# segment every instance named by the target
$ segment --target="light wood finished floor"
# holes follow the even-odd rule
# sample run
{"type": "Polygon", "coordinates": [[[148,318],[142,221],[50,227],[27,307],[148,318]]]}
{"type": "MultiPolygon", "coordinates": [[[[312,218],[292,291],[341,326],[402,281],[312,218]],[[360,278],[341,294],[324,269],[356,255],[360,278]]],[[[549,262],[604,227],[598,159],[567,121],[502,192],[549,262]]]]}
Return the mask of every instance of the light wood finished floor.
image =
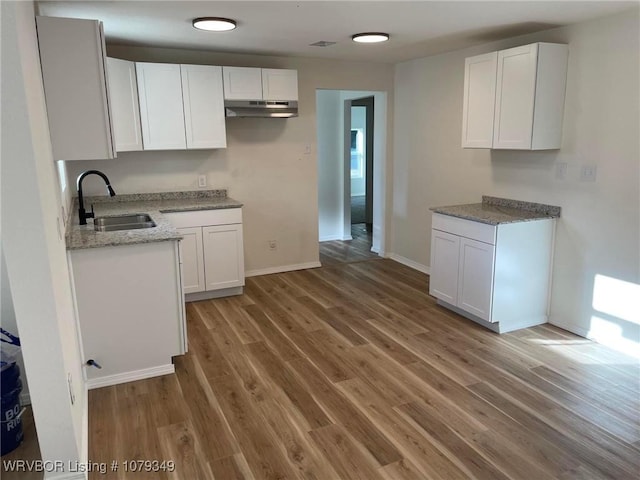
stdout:
{"type": "Polygon", "coordinates": [[[189,354],[175,359],[176,374],[90,391],[90,460],[97,461],[144,459],[174,459],[179,467],[173,474],[126,475],[122,472],[92,478],[259,479],[375,480],[436,479],[637,479],[640,470],[639,363],[553,326],[542,326],[499,336],[437,306],[427,292],[428,277],[392,261],[381,259],[248,279],[244,296],[188,304],[189,354]]]}
{"type": "Polygon", "coordinates": [[[351,235],[353,239],[349,241],[329,241],[320,243],[320,261],[323,266],[331,266],[368,260],[378,259],[380,258],[376,253],[371,252],[372,240],[372,233],[367,230],[366,224],[363,223],[359,224],[353,224],[351,227],[351,235]]]}

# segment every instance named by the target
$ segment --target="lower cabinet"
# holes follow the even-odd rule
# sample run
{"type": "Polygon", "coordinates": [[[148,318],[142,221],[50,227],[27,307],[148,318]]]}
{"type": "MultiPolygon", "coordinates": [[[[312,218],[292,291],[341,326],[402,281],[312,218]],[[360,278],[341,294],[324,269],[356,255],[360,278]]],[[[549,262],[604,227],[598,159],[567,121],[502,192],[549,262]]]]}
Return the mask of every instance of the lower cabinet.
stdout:
{"type": "Polygon", "coordinates": [[[491,225],[434,213],[432,227],[430,284],[429,293],[438,299],[440,304],[495,331],[502,333],[539,324],[546,323],[550,285],[551,262],[555,220],[549,219],[495,225],[491,225]]]}
{"type": "Polygon", "coordinates": [[[186,301],[240,294],[244,285],[244,262],[242,216],[240,208],[227,209],[187,212],[165,213],[166,217],[184,237],[180,246],[184,291],[187,296],[186,301]]]}
{"type": "Polygon", "coordinates": [[[73,277],[74,294],[85,362],[92,360],[102,368],[86,365],[87,388],[96,388],[170,373],[174,371],[172,357],[186,352],[186,331],[183,296],[181,288],[178,241],[158,242],[76,250],[69,251],[68,256],[73,277]]]}

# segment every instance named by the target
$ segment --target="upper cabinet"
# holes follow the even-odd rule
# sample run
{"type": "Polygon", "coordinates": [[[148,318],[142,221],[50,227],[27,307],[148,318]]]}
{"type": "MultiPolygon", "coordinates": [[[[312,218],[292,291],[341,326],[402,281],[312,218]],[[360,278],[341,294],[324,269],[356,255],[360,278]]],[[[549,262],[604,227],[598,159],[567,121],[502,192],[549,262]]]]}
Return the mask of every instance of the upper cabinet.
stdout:
{"type": "Polygon", "coordinates": [[[223,67],[224,91],[224,99],[229,100],[262,100],[262,74],[260,68],[244,67],[223,67]]]}
{"type": "Polygon", "coordinates": [[[201,149],[226,147],[226,133],[224,119],[221,67],[213,66],[146,63],[137,62],[136,66],[144,150],[201,149]]]}
{"type": "Polygon", "coordinates": [[[297,70],[281,69],[262,69],[262,84],[263,100],[298,100],[298,91],[297,70]]]}
{"type": "Polygon", "coordinates": [[[465,66],[465,84],[463,108],[463,125],[462,146],[466,148],[483,148],[533,150],[560,149],[568,57],[568,45],[536,43],[466,59],[465,66]]]}
{"type": "Polygon", "coordinates": [[[105,48],[103,31],[101,22],[93,20],[47,17],[36,17],[38,39],[47,111],[54,160],[78,160],[115,158],[116,153],[112,124],[105,64],[105,48]]]}
{"type": "Polygon", "coordinates": [[[496,84],[497,58],[497,51],[486,54],[468,58],[465,61],[462,140],[463,147],[472,148],[491,148],[493,144],[493,128],[496,84]]]}
{"type": "Polygon", "coordinates": [[[144,149],[149,150],[173,150],[186,149],[186,142],[180,64],[143,63],[137,62],[136,66],[144,149]]]}
{"type": "Polygon", "coordinates": [[[224,99],[229,100],[298,100],[298,93],[297,70],[279,69],[266,69],[247,67],[223,67],[224,89],[224,99]]]}
{"type": "Polygon", "coordinates": [[[182,88],[187,148],[193,149],[202,148],[225,148],[227,144],[223,93],[222,68],[218,66],[192,65],[181,65],[182,88]]]}
{"type": "Polygon", "coordinates": [[[111,109],[113,116],[113,124],[116,148],[117,152],[126,151],[139,151],[143,149],[139,108],[135,63],[130,61],[113,58],[107,58],[107,63],[111,109]]]}

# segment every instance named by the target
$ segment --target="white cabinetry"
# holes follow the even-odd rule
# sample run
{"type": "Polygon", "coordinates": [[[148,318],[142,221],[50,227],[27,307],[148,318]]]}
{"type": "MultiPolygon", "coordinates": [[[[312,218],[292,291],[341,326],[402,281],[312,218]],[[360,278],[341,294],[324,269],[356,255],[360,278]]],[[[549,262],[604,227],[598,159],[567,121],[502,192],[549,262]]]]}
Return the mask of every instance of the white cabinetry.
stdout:
{"type": "Polygon", "coordinates": [[[211,66],[146,63],[136,62],[144,150],[198,149],[226,147],[226,132],[224,120],[222,83],[221,78],[221,67],[211,66]]]}
{"type": "Polygon", "coordinates": [[[72,160],[107,159],[115,157],[115,147],[112,129],[110,106],[105,64],[105,48],[102,22],[91,20],[49,17],[36,17],[38,39],[50,134],[54,160],[72,160]]]}
{"type": "Polygon", "coordinates": [[[115,141],[117,151],[139,151],[143,149],[136,75],[135,62],[108,57],[107,63],[109,86],[115,141]]]}
{"type": "Polygon", "coordinates": [[[188,300],[195,300],[240,294],[244,285],[244,262],[242,217],[241,208],[224,209],[188,212],[164,213],[168,220],[185,237],[181,243],[181,257],[185,291],[188,300]]]}
{"type": "Polygon", "coordinates": [[[439,303],[495,331],[502,333],[539,324],[546,322],[555,220],[549,219],[493,225],[438,214],[434,214],[432,223],[430,284],[429,293],[439,299],[439,303]]]}
{"type": "Polygon", "coordinates": [[[178,242],[174,241],[161,242],[75,250],[68,252],[74,284],[74,291],[85,362],[91,359],[101,365],[102,369],[86,366],[86,374],[89,388],[96,388],[174,372],[171,357],[186,352],[186,328],[184,318],[184,308],[180,277],[178,242]]]}
{"type": "Polygon", "coordinates": [[[221,67],[202,65],[181,65],[182,89],[187,149],[226,148],[226,131],[221,67]]]}
{"type": "Polygon", "coordinates": [[[223,67],[224,93],[224,98],[228,100],[262,100],[262,76],[260,68],[246,67],[223,67]]]}
{"type": "Polygon", "coordinates": [[[224,91],[224,99],[229,100],[298,100],[298,93],[297,70],[281,69],[265,69],[249,67],[223,67],[224,91]]]}
{"type": "Polygon", "coordinates": [[[205,290],[204,262],[203,238],[202,227],[198,227],[180,228],[179,231],[183,236],[180,246],[182,269],[183,289],[185,294],[200,292],[205,290]]]}
{"type": "Polygon", "coordinates": [[[157,150],[186,149],[185,125],[184,116],[180,64],[138,63],[136,65],[144,148],[146,150],[157,150]]]}
{"type": "Polygon", "coordinates": [[[288,69],[262,69],[262,86],[263,100],[298,100],[298,90],[297,71],[288,69]]]}
{"type": "Polygon", "coordinates": [[[462,145],[469,148],[491,148],[493,140],[493,129],[496,81],[497,59],[497,51],[465,59],[465,68],[463,112],[462,145]]]}
{"type": "Polygon", "coordinates": [[[560,148],[569,46],[560,44],[536,43],[469,58],[465,62],[465,85],[463,105],[463,131],[462,146],[468,148],[482,148],[536,150],[560,148]]]}

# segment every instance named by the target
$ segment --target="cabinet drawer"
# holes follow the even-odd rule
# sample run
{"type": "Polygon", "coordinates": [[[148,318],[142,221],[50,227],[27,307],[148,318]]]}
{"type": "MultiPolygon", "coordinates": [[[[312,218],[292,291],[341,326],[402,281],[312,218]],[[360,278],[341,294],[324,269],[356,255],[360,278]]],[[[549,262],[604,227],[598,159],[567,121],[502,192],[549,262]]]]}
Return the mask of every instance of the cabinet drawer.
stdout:
{"type": "Polygon", "coordinates": [[[432,228],[436,230],[447,232],[456,235],[479,241],[493,245],[495,245],[497,227],[496,226],[473,221],[451,216],[433,213],[432,228]]]}
{"type": "Polygon", "coordinates": [[[238,224],[242,223],[242,212],[241,208],[230,208],[226,209],[219,209],[181,212],[169,212],[164,214],[168,221],[176,228],[185,228],[201,226],[226,225],[229,224],[238,224]]]}

